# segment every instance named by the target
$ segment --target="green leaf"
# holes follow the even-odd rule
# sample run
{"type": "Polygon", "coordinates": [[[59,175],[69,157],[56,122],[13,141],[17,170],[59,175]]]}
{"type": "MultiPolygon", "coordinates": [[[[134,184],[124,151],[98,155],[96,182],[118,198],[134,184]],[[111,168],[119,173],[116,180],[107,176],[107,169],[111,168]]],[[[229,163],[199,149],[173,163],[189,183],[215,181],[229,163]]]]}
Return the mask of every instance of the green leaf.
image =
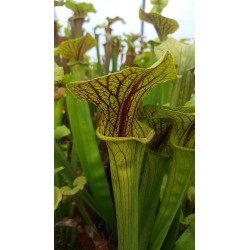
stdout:
{"type": "Polygon", "coordinates": [[[60,190],[62,195],[74,195],[78,193],[78,192],[82,190],[87,182],[86,177],[84,176],[79,176],[74,180],[73,184],[73,188],[72,188],[68,186],[61,187],[60,190]]]}
{"type": "Polygon", "coordinates": [[[177,72],[178,78],[173,81],[170,102],[171,106],[182,106],[188,101],[189,101],[194,90],[194,86],[195,80],[194,75],[192,71],[195,66],[195,44],[186,44],[178,41],[170,37],[160,45],[155,47],[155,52],[157,58],[161,57],[162,53],[169,51],[173,56],[175,62],[177,66],[177,72]]]}
{"type": "Polygon", "coordinates": [[[70,9],[74,12],[73,18],[84,18],[86,17],[88,13],[93,12],[91,13],[96,13],[96,11],[94,7],[91,3],[80,2],[76,2],[72,0],[68,0],[65,2],[65,6],[70,9]]]}
{"type": "Polygon", "coordinates": [[[60,126],[57,126],[54,131],[54,138],[57,140],[61,139],[63,137],[70,135],[71,131],[70,133],[70,130],[64,125],[60,126]]]}
{"type": "Polygon", "coordinates": [[[110,193],[109,188],[101,158],[98,147],[89,109],[87,102],[80,102],[73,97],[70,93],[67,93],[67,106],[71,129],[73,136],[74,144],[76,148],[80,163],[83,168],[84,173],[87,178],[89,187],[92,194],[95,200],[96,206],[101,216],[114,231],[116,229],[115,216],[112,199],[110,193]]]}
{"type": "Polygon", "coordinates": [[[61,43],[58,47],[59,53],[65,58],[70,60],[71,61],[75,62],[82,61],[83,59],[83,57],[87,51],[96,46],[96,41],[88,32],[85,36],[71,40],[65,41],[61,43]]]}
{"type": "Polygon", "coordinates": [[[60,189],[58,187],[54,187],[54,210],[56,210],[59,204],[62,199],[62,195],[60,189]]]}
{"type": "Polygon", "coordinates": [[[148,13],[144,12],[140,7],[139,14],[139,18],[144,21],[149,23],[153,24],[154,27],[161,41],[162,41],[166,40],[168,35],[174,33],[179,27],[179,25],[177,21],[173,19],[164,17],[158,14],[154,13],[148,13]]]}
{"type": "Polygon", "coordinates": [[[195,248],[195,219],[193,216],[193,220],[190,222],[189,226],[180,237],[176,242],[174,250],[194,250],[195,248]]]}
{"type": "Polygon", "coordinates": [[[135,137],[144,138],[149,131],[146,128],[142,129],[143,125],[135,118],[136,112],[142,100],[149,92],[153,88],[158,84],[165,81],[176,78],[174,62],[170,53],[166,52],[162,57],[162,58],[149,68],[145,69],[130,67],[122,71],[85,82],[78,82],[67,84],[68,89],[78,100],[82,100],[86,99],[99,107],[102,111],[101,122],[100,120],[98,131],[105,136],[118,137],[135,137]]]}

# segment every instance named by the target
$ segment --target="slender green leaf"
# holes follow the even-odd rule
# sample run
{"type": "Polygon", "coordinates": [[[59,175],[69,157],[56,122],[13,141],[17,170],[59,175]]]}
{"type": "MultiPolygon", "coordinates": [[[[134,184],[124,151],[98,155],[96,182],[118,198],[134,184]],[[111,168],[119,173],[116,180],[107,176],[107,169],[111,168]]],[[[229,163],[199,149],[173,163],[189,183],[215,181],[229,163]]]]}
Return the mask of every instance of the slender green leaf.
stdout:
{"type": "Polygon", "coordinates": [[[116,228],[115,217],[112,199],[110,194],[109,187],[100,155],[96,139],[88,104],[87,102],[80,102],[73,97],[69,91],[67,94],[67,101],[68,113],[75,146],[78,154],[79,160],[83,168],[84,174],[86,177],[92,194],[93,194],[96,206],[98,210],[101,214],[100,215],[115,232],[116,228]]]}
{"type": "MultiPolygon", "coordinates": [[[[104,169],[96,140],[95,134],[89,107],[88,103],[86,101],[81,103],[74,98],[69,92],[67,95],[67,102],[68,112],[70,123],[71,128],[73,136],[74,146],[76,149],[77,154],[82,167],[83,172],[87,178],[91,193],[92,193],[95,201],[95,210],[99,212],[99,214],[106,222],[114,232],[116,231],[115,214],[114,212],[112,199],[110,194],[109,187],[104,169]]],[[[84,64],[77,62],[73,64],[70,64],[70,68],[73,80],[82,80],[84,77],[84,64]]]]}

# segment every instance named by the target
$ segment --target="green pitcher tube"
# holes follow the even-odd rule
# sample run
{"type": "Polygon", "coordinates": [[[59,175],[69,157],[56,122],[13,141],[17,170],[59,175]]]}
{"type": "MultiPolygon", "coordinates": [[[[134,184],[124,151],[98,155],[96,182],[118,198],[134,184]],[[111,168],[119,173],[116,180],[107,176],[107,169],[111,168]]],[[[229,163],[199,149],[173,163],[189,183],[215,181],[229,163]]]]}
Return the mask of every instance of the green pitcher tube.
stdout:
{"type": "Polygon", "coordinates": [[[125,137],[108,137],[101,134],[97,131],[97,136],[101,139],[106,141],[109,154],[111,174],[114,196],[117,220],[118,236],[118,250],[138,250],[138,224],[139,220],[138,215],[138,204],[140,171],[146,143],[153,137],[154,133],[153,130],[147,138],[125,137]]]}

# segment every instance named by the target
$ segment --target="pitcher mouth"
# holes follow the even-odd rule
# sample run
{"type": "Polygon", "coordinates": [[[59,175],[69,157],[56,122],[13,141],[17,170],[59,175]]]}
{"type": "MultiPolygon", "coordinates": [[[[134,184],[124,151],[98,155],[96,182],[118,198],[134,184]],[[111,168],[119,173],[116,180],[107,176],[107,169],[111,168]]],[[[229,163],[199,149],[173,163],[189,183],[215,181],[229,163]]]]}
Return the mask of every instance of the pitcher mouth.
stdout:
{"type": "Polygon", "coordinates": [[[155,131],[152,129],[150,129],[146,137],[132,137],[134,136],[128,137],[112,137],[106,136],[99,132],[99,128],[97,128],[96,133],[97,137],[102,140],[106,141],[117,142],[121,142],[130,141],[132,140],[140,142],[144,144],[146,144],[150,142],[153,138],[155,134],[155,131]]]}

